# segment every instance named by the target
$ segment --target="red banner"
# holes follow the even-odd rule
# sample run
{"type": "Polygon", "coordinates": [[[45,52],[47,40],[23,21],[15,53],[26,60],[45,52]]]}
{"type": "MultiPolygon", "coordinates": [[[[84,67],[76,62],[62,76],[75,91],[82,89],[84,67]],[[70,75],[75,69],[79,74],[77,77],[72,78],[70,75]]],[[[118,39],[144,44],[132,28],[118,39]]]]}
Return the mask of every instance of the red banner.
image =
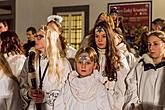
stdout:
{"type": "Polygon", "coordinates": [[[108,10],[110,13],[110,9],[114,7],[118,7],[117,8],[119,12],[119,16],[122,16],[123,18],[123,19],[125,26],[127,29],[132,27],[143,26],[149,26],[150,29],[151,21],[151,2],[134,2],[136,3],[132,2],[134,3],[112,3],[108,4],[109,9],[108,10]]]}

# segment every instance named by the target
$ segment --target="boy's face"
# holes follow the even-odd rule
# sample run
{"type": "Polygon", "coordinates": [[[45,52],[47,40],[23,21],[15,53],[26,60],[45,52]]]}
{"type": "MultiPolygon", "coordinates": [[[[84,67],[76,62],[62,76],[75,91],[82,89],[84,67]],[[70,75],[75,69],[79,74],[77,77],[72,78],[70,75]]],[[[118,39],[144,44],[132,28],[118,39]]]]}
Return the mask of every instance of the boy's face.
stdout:
{"type": "Polygon", "coordinates": [[[94,61],[91,61],[89,55],[86,53],[82,53],[80,56],[79,60],[76,62],[76,68],[78,73],[80,77],[84,77],[88,76],[92,74],[94,69],[96,68],[96,63],[95,65],[94,61]]]}
{"type": "Polygon", "coordinates": [[[34,41],[35,37],[35,34],[32,33],[32,31],[28,31],[27,33],[26,31],[27,38],[28,40],[33,41],[34,41]]]}

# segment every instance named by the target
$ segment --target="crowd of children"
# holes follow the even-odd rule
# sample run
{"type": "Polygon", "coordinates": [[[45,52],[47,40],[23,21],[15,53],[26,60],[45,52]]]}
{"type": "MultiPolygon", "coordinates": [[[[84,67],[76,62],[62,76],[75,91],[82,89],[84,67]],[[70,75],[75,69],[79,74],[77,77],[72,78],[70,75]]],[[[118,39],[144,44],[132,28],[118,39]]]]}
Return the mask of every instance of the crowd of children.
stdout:
{"type": "Polygon", "coordinates": [[[57,15],[52,15],[47,18],[47,23],[40,28],[34,35],[33,41],[36,44],[25,50],[27,43],[23,47],[20,40],[15,32],[7,30],[7,28],[1,31],[0,38],[0,83],[1,87],[0,94],[0,109],[3,110],[161,110],[165,109],[165,102],[164,98],[165,94],[164,86],[165,80],[165,33],[157,28],[156,27],[156,21],[153,23],[156,30],[145,32],[145,37],[143,41],[145,46],[143,44],[139,45],[140,50],[140,54],[136,56],[131,49],[125,38],[124,34],[126,31],[122,23],[117,16],[118,11],[114,8],[110,14],[104,12],[99,15],[92,29],[87,36],[84,37],[79,50],[76,50],[69,46],[67,44],[62,34],[62,17],[57,15]],[[68,59],[74,59],[72,62],[68,59]]]}

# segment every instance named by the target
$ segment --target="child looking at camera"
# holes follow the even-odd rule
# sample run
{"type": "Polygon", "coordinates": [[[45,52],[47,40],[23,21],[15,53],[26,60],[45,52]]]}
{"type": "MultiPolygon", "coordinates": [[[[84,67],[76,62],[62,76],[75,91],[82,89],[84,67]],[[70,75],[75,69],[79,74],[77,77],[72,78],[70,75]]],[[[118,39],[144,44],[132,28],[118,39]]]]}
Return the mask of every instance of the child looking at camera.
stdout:
{"type": "Polygon", "coordinates": [[[54,110],[111,110],[105,88],[99,80],[99,74],[96,68],[97,66],[97,61],[98,59],[97,54],[94,49],[90,47],[85,47],[87,48],[80,48],[77,52],[75,58],[75,68],[76,70],[71,72],[65,85],[62,89],[61,93],[60,93],[55,102],[54,110]]]}

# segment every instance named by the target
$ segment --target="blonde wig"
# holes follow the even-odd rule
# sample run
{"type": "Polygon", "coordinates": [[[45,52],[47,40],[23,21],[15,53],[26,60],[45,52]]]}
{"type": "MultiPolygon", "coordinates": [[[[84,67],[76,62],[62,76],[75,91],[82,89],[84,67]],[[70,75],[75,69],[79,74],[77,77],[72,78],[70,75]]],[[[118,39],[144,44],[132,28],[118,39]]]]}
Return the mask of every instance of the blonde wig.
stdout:
{"type": "Polygon", "coordinates": [[[54,30],[48,26],[48,29],[46,35],[46,52],[47,56],[49,59],[49,75],[53,74],[53,75],[57,76],[60,81],[61,72],[60,74],[62,68],[62,71],[64,67],[63,66],[63,60],[61,58],[62,54],[61,56],[62,47],[61,49],[61,43],[59,37],[59,33],[55,30],[54,30]]]}

